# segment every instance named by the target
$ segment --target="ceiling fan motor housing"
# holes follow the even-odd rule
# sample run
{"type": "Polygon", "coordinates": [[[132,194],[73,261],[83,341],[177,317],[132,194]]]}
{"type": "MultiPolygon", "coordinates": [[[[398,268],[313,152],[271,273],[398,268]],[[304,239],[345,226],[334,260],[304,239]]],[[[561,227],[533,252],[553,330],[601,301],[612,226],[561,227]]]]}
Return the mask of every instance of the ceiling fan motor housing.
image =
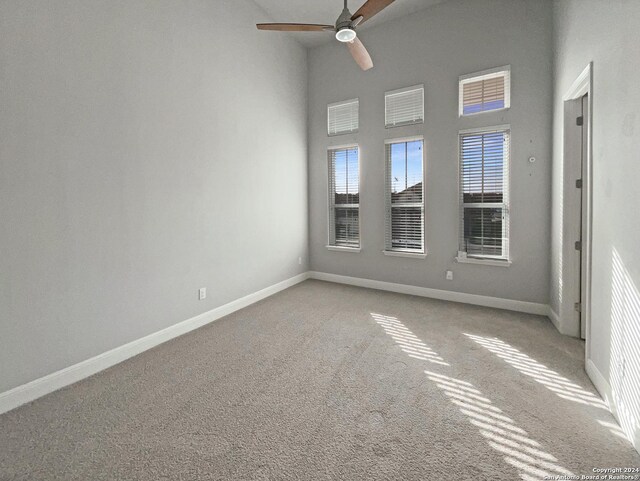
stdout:
{"type": "Polygon", "coordinates": [[[351,19],[352,15],[348,8],[344,8],[341,14],[338,18],[336,22],[336,38],[340,41],[345,42],[352,41],[355,37],[355,31],[353,25],[353,23],[351,19]],[[344,30],[348,30],[348,32],[343,32],[344,30]]]}
{"type": "Polygon", "coordinates": [[[352,15],[348,8],[344,8],[341,14],[338,18],[336,22],[336,28],[337,30],[351,27],[352,21],[351,19],[352,15]]]}
{"type": "Polygon", "coordinates": [[[258,30],[269,30],[293,32],[335,32],[335,36],[337,40],[345,44],[357,64],[365,71],[373,68],[373,63],[369,54],[363,44],[357,37],[356,29],[363,22],[371,18],[387,7],[392,4],[395,0],[366,0],[357,11],[355,15],[352,15],[348,8],[348,0],[344,0],[344,8],[334,25],[291,23],[265,23],[257,24],[258,30]]]}

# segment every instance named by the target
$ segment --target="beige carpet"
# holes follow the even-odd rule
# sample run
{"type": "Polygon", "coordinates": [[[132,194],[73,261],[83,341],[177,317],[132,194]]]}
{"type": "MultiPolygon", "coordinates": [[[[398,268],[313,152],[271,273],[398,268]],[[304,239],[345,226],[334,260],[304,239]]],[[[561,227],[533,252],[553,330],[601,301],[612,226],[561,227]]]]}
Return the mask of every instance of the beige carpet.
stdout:
{"type": "Polygon", "coordinates": [[[542,480],[544,476],[593,474],[592,468],[640,466],[640,457],[623,436],[583,371],[583,343],[559,335],[546,318],[314,281],[308,281],[70,387],[0,416],[0,479],[5,480],[321,480],[542,480]]]}

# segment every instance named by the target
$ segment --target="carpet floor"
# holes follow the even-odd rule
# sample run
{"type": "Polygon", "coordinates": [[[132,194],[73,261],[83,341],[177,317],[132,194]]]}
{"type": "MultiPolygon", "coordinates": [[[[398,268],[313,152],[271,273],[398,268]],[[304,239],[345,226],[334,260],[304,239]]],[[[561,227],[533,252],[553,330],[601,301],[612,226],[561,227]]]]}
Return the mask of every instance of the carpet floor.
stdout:
{"type": "Polygon", "coordinates": [[[0,416],[0,479],[5,480],[350,480],[542,480],[547,476],[593,475],[593,468],[640,466],[640,457],[623,435],[584,372],[584,346],[581,341],[561,336],[547,318],[315,281],[307,281],[73,385],[0,416]]]}

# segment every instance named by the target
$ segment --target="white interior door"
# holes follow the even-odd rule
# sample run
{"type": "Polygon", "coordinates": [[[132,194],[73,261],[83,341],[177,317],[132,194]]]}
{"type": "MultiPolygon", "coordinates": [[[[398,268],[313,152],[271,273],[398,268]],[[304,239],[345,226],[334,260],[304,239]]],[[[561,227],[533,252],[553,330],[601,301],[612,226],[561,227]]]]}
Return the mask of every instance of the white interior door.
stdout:
{"type": "Polygon", "coordinates": [[[588,95],[584,95],[581,100],[582,119],[581,146],[581,177],[580,182],[581,186],[580,219],[580,230],[581,234],[580,241],[581,246],[580,253],[580,297],[579,302],[581,307],[580,312],[580,331],[582,339],[586,339],[586,327],[585,304],[587,300],[586,291],[587,283],[588,257],[585,250],[587,235],[587,197],[588,187],[586,183],[588,163],[589,127],[589,102],[588,95]]]}

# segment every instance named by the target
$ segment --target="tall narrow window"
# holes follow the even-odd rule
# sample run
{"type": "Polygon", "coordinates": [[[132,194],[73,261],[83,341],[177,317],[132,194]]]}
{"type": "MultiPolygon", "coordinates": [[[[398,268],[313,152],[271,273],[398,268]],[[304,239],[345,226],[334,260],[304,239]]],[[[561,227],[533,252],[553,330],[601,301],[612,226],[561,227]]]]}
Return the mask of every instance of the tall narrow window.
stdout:
{"type": "Polygon", "coordinates": [[[424,122],[424,85],[418,85],[416,86],[385,92],[385,124],[386,128],[396,127],[424,122]]]}
{"type": "Polygon", "coordinates": [[[486,129],[477,129],[459,132],[460,162],[460,232],[458,261],[473,258],[504,260],[509,260],[509,176],[510,130],[509,125],[486,129]]]}
{"type": "Polygon", "coordinates": [[[359,126],[359,99],[348,100],[329,104],[327,108],[328,131],[328,135],[331,136],[358,132],[359,126]]]}
{"type": "Polygon", "coordinates": [[[356,249],[360,247],[359,208],[359,150],[357,146],[329,149],[328,161],[329,165],[329,246],[356,249]]]}
{"type": "Polygon", "coordinates": [[[389,252],[402,252],[424,254],[424,194],[423,171],[423,138],[413,138],[411,139],[391,140],[386,142],[386,243],[385,250],[389,252]]]}
{"type": "Polygon", "coordinates": [[[461,76],[459,80],[459,115],[462,116],[497,110],[505,109],[510,107],[510,65],[472,74],[461,76]]]}

